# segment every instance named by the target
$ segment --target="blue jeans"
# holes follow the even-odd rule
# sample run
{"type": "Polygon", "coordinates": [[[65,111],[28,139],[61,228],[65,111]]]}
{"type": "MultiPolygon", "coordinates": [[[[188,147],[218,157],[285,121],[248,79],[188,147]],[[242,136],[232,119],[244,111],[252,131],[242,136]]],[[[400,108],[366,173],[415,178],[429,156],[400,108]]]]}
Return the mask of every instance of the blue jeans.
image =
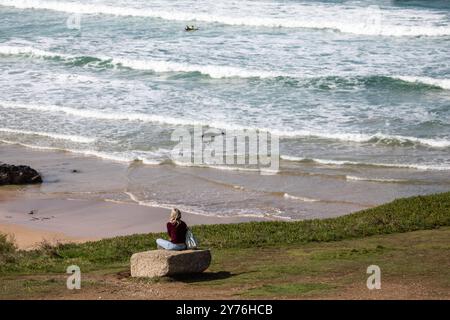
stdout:
{"type": "Polygon", "coordinates": [[[177,250],[177,251],[186,249],[186,245],[184,244],[175,244],[169,241],[162,239],[157,239],[156,242],[158,246],[163,248],[167,250],[177,250]]]}

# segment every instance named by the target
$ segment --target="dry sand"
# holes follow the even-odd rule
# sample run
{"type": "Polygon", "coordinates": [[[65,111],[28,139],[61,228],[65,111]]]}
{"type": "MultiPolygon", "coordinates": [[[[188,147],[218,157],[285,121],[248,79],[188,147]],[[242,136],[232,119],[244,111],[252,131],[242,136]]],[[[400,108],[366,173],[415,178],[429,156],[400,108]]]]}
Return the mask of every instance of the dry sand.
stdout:
{"type": "Polygon", "coordinates": [[[0,226],[0,233],[6,234],[10,240],[14,242],[19,249],[28,250],[36,248],[41,244],[45,242],[51,244],[62,243],[75,242],[77,243],[89,240],[89,239],[72,238],[60,233],[41,230],[32,229],[27,227],[16,225],[1,223],[0,226]]]}

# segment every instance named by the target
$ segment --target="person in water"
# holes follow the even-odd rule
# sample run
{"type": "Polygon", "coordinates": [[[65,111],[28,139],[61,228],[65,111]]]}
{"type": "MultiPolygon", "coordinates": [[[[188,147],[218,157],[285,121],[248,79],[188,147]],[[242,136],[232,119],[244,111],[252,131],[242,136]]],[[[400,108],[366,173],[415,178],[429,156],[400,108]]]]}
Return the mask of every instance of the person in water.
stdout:
{"type": "Polygon", "coordinates": [[[168,250],[182,250],[186,249],[186,238],[187,226],[185,222],[181,220],[181,213],[179,209],[175,208],[171,212],[169,221],[167,223],[167,231],[170,238],[170,241],[162,239],[157,239],[156,241],[158,248],[162,248],[168,250]]]}
{"type": "Polygon", "coordinates": [[[194,31],[199,29],[197,28],[193,25],[190,26],[186,25],[185,30],[186,31],[194,31]]]}

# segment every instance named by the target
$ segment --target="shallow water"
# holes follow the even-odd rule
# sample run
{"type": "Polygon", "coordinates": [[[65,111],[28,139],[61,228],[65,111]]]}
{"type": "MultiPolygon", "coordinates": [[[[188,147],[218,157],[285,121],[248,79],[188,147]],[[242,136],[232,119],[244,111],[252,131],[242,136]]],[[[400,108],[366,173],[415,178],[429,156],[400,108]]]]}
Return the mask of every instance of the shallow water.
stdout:
{"type": "MultiPolygon", "coordinates": [[[[194,212],[217,215],[266,215],[288,218],[336,215],[378,204],[397,197],[448,190],[450,185],[450,8],[447,1],[232,1],[219,4],[213,1],[94,1],[0,0],[0,140],[42,150],[55,149],[122,162],[127,169],[127,188],[110,196],[115,199],[167,206],[177,205],[194,212]],[[175,128],[190,128],[195,124],[223,130],[260,128],[280,137],[281,168],[279,174],[264,176],[251,172],[190,167],[168,160],[175,143],[169,138],[175,128]],[[184,32],[185,24],[194,24],[200,28],[197,32],[184,32]],[[70,29],[78,21],[81,29],[70,29]]],[[[46,192],[55,187],[56,183],[40,191],[46,192]]]]}

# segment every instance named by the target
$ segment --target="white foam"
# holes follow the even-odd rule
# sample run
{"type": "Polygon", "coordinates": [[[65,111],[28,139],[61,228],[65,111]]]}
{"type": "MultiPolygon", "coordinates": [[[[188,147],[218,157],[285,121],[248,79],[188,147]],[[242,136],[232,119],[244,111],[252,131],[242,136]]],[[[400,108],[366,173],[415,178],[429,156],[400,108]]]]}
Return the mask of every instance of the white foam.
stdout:
{"type": "Polygon", "coordinates": [[[106,152],[94,150],[86,149],[78,149],[55,147],[44,146],[34,145],[4,139],[0,139],[0,142],[7,144],[19,145],[27,148],[39,150],[50,151],[55,151],[66,152],[84,155],[82,156],[94,157],[106,160],[123,163],[130,163],[136,161],[140,161],[144,164],[149,165],[159,165],[162,161],[155,160],[155,155],[157,155],[157,151],[153,152],[148,151],[138,151],[138,150],[123,152],[106,152]],[[148,159],[148,156],[153,157],[148,159]]]}
{"type": "Polygon", "coordinates": [[[266,9],[270,12],[276,11],[280,12],[295,9],[295,15],[273,17],[273,14],[256,12],[255,7],[264,6],[264,3],[255,3],[240,15],[233,10],[220,14],[213,14],[198,10],[181,10],[177,8],[166,10],[157,10],[147,7],[134,7],[114,6],[97,3],[93,4],[87,4],[71,2],[36,0],[0,0],[0,5],[13,7],[21,9],[43,9],[69,13],[86,14],[100,14],[120,16],[148,17],[176,21],[198,21],[231,25],[258,27],[275,27],[294,28],[327,29],[336,30],[341,32],[365,35],[400,36],[443,36],[450,35],[450,27],[446,25],[439,25],[445,15],[439,14],[423,13],[411,10],[383,10],[376,6],[362,7],[316,5],[298,4],[293,7],[287,5],[279,7],[270,7],[266,9]],[[424,24],[424,17],[433,20],[439,24],[424,24]],[[408,24],[401,24],[406,20],[408,24]]]}
{"type": "Polygon", "coordinates": [[[235,125],[218,121],[207,121],[183,119],[166,116],[155,115],[139,113],[117,113],[111,110],[92,110],[50,105],[42,105],[28,104],[5,101],[0,101],[0,107],[13,109],[20,108],[37,111],[63,113],[80,117],[107,120],[115,120],[136,121],[186,126],[204,126],[229,130],[257,130],[265,132],[269,132],[274,135],[287,138],[306,138],[310,137],[322,139],[329,139],[341,141],[364,143],[365,142],[376,142],[382,140],[388,140],[402,142],[409,142],[417,144],[427,145],[436,148],[446,148],[450,147],[450,140],[444,139],[438,139],[420,138],[395,135],[389,135],[378,133],[373,135],[349,133],[327,133],[302,130],[283,130],[267,128],[262,128],[249,126],[235,125]]]}
{"type": "Polygon", "coordinates": [[[302,201],[303,202],[318,202],[321,200],[310,198],[297,196],[291,195],[287,193],[284,193],[283,197],[286,199],[302,201]]]}
{"type": "Polygon", "coordinates": [[[396,78],[406,82],[419,83],[421,83],[434,86],[439,87],[443,89],[447,89],[450,90],[450,79],[438,79],[429,77],[413,76],[393,76],[393,78],[396,78]]]}
{"type": "Polygon", "coordinates": [[[0,48],[0,54],[5,55],[27,55],[35,57],[55,57],[70,58],[74,58],[74,56],[69,55],[60,53],[56,53],[39,49],[29,46],[17,46],[5,45],[1,45],[0,48]]]}
{"type": "Polygon", "coordinates": [[[360,181],[379,182],[402,182],[406,180],[399,179],[381,178],[370,178],[364,177],[350,176],[346,176],[346,180],[353,181],[360,181]]]}
{"type": "Polygon", "coordinates": [[[65,140],[80,143],[92,143],[96,141],[96,139],[77,135],[69,135],[53,133],[44,132],[36,131],[31,131],[21,130],[6,128],[0,128],[0,132],[9,133],[28,135],[35,135],[52,138],[53,139],[61,140],[65,140]]]}
{"type": "MultiPolygon", "coordinates": [[[[261,78],[269,78],[281,76],[290,76],[285,74],[261,70],[249,70],[242,68],[229,66],[213,65],[202,65],[160,60],[150,60],[152,59],[143,60],[104,56],[99,56],[94,58],[104,61],[107,61],[113,65],[117,66],[121,66],[137,70],[148,70],[160,73],[179,72],[198,72],[207,76],[218,79],[231,77],[250,78],[256,77],[261,78]]],[[[7,55],[23,55],[32,57],[53,58],[57,57],[69,60],[77,59],[77,56],[62,53],[47,51],[27,46],[22,46],[0,45],[0,54],[7,55]]],[[[79,76],[78,80],[87,82],[96,80],[92,78],[79,76]]]]}
{"type": "Polygon", "coordinates": [[[327,165],[335,166],[352,165],[357,165],[370,166],[392,168],[397,168],[412,169],[421,170],[446,171],[450,171],[450,165],[442,164],[444,165],[435,165],[431,164],[427,165],[417,164],[410,164],[406,163],[402,164],[396,163],[378,163],[362,162],[342,160],[323,159],[311,158],[298,157],[292,156],[281,155],[280,158],[287,161],[300,162],[305,161],[309,161],[320,164],[327,165]]]}
{"type": "Polygon", "coordinates": [[[278,171],[265,168],[257,168],[241,167],[233,165],[221,165],[201,164],[197,164],[190,162],[185,162],[181,161],[171,160],[172,163],[177,166],[182,167],[192,167],[205,168],[218,170],[231,171],[257,172],[263,173],[266,174],[276,174],[279,172],[278,171]]]}
{"type": "MultiPolygon", "coordinates": [[[[106,56],[98,56],[97,59],[104,61],[108,61],[112,64],[118,66],[122,66],[138,70],[148,70],[160,73],[179,72],[197,72],[218,79],[231,77],[250,78],[254,77],[259,78],[290,77],[299,79],[298,75],[262,70],[250,70],[237,67],[217,65],[202,65],[160,60],[145,60],[110,57],[106,56]]],[[[43,50],[28,46],[0,45],[0,54],[7,55],[26,55],[32,57],[42,57],[53,58],[57,57],[65,59],[76,59],[77,56],[68,54],[43,50]]],[[[399,76],[395,75],[391,76],[385,76],[408,82],[426,84],[450,90],[450,79],[442,79],[418,76],[399,76]]],[[[71,80],[81,82],[95,82],[99,80],[93,77],[78,75],[62,75],[56,78],[62,81],[71,80]]],[[[302,77],[311,79],[315,77],[302,75],[302,77]]]]}
{"type": "Polygon", "coordinates": [[[152,207],[157,207],[171,210],[172,208],[176,207],[180,209],[181,211],[196,215],[204,216],[208,217],[227,218],[245,217],[249,218],[266,219],[291,220],[291,217],[282,216],[273,214],[268,214],[246,213],[238,213],[231,215],[213,214],[196,209],[197,210],[193,210],[189,207],[185,206],[166,203],[162,203],[154,200],[139,200],[138,197],[129,191],[123,192],[128,195],[132,201],[139,205],[143,206],[152,207]]]}
{"type": "MultiPolygon", "coordinates": [[[[215,65],[200,65],[157,60],[138,60],[119,58],[112,58],[111,61],[113,64],[120,65],[134,69],[141,70],[149,70],[161,73],[174,72],[198,72],[202,74],[210,76],[212,78],[225,78],[229,77],[252,78],[252,77],[267,78],[282,76],[284,74],[278,74],[274,72],[258,70],[248,70],[236,67],[215,65]]],[[[108,60],[108,57],[103,57],[102,60],[108,60]]]]}
{"type": "Polygon", "coordinates": [[[280,136],[289,137],[310,137],[314,138],[335,140],[342,141],[362,143],[385,141],[396,141],[400,143],[405,143],[410,142],[410,143],[426,145],[437,148],[446,148],[450,147],[450,140],[446,139],[437,139],[421,138],[398,135],[391,135],[380,133],[373,134],[345,133],[328,133],[303,130],[294,130],[285,132],[278,130],[267,130],[272,133],[280,136]]]}
{"type": "Polygon", "coordinates": [[[309,159],[303,157],[299,157],[287,155],[280,155],[280,159],[288,161],[297,162],[299,162],[304,161],[309,159]]]}
{"type": "Polygon", "coordinates": [[[82,75],[72,74],[52,74],[51,78],[53,82],[66,83],[78,83],[85,84],[96,83],[100,81],[100,79],[95,77],[82,75]]]}
{"type": "Polygon", "coordinates": [[[139,113],[118,113],[111,110],[92,110],[52,105],[45,105],[29,104],[6,101],[0,101],[0,107],[14,109],[20,108],[28,110],[55,113],[62,113],[83,118],[88,118],[106,120],[116,120],[135,121],[167,124],[171,125],[194,126],[196,125],[201,126],[205,126],[230,130],[240,130],[251,129],[243,126],[226,124],[221,122],[201,121],[155,115],[139,113]]]}
{"type": "Polygon", "coordinates": [[[29,110],[56,113],[63,113],[84,118],[89,118],[107,120],[124,120],[131,121],[154,122],[164,123],[178,125],[192,125],[193,123],[187,120],[161,116],[138,113],[117,113],[110,110],[95,110],[81,109],[52,105],[45,105],[27,104],[21,103],[0,101],[0,106],[4,108],[10,108],[14,109],[19,108],[29,110]]]}

